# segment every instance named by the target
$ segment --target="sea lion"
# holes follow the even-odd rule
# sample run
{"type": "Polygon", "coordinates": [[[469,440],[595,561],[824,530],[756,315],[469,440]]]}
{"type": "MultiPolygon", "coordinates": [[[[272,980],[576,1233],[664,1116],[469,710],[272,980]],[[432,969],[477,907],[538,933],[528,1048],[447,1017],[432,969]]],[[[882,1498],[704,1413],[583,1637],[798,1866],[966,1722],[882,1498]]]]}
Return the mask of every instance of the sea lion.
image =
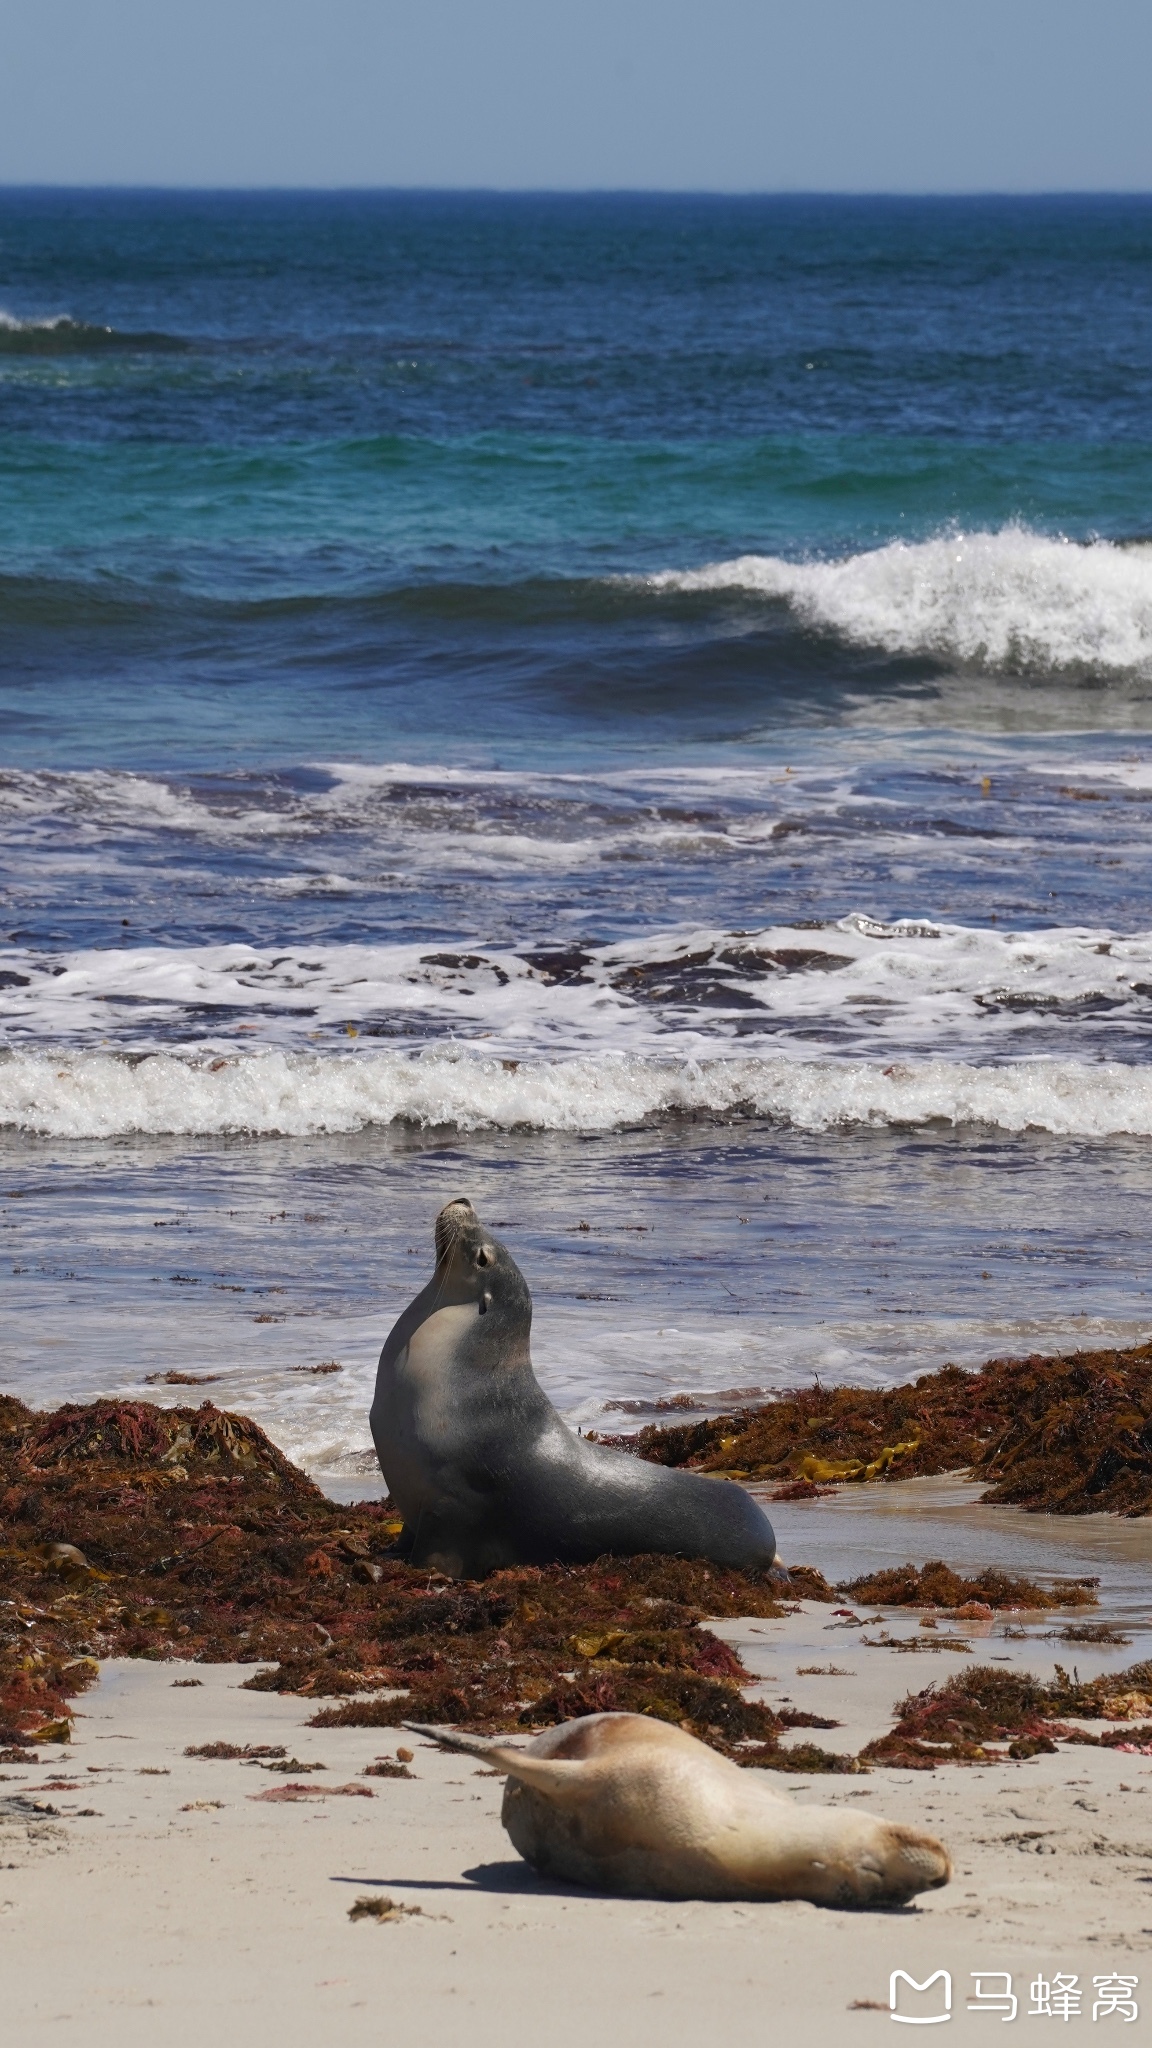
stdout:
{"type": "Polygon", "coordinates": [[[675,1725],[630,1713],[601,1713],[566,1722],[538,1736],[524,1752],[458,1732],[405,1723],[446,1748],[476,1755],[507,1776],[501,1819],[519,1854],[540,1873],[617,1894],[705,1899],[799,1899],[836,1907],[895,1905],[948,1882],[953,1870],[947,1850],[928,1833],[852,1810],[795,1804],[756,1769],[742,1769],[675,1725]]]}
{"type": "Polygon", "coordinates": [[[529,1348],[532,1302],[526,1281],[506,1248],[482,1226],[470,1201],[459,1198],[440,1211],[435,1228],[437,1262],[432,1279],[398,1319],[382,1350],[370,1422],[380,1467],[405,1520],[400,1547],[412,1562],[470,1579],[513,1564],[590,1561],[601,1555],[655,1552],[712,1559],[720,1565],[770,1568],[776,1555],[772,1524],[738,1484],[663,1467],[587,1442],[565,1425],[535,1378],[529,1348]]]}

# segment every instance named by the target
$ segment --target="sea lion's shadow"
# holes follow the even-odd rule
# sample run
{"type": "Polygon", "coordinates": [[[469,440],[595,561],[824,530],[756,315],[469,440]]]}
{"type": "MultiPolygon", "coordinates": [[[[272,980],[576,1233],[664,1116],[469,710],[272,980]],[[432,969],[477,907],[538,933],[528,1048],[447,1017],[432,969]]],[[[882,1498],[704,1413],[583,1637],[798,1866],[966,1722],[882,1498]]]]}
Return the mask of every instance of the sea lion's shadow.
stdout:
{"type": "MultiPolygon", "coordinates": [[[[606,1898],[673,1905],[691,1903],[772,1905],[781,1902],[770,1900],[718,1900],[686,1901],[655,1892],[625,1895],[539,1876],[521,1862],[509,1860],[478,1865],[462,1873],[462,1877],[472,1882],[455,1887],[461,1889],[540,1896],[606,1898]]],[[[887,1917],[913,1914],[919,1911],[914,1901],[870,1904],[840,1902],[814,1902],[819,1910],[849,1910],[855,1913],[882,1913],[887,1917]]]]}
{"type": "MultiPolygon", "coordinates": [[[[330,1882],[404,1890],[453,1891],[543,1897],[581,1898],[602,1898],[619,1896],[571,1883],[541,1877],[520,1860],[508,1860],[477,1865],[463,1871],[460,1880],[334,1876],[330,1882]]],[[[817,1910],[849,1910],[856,1914],[881,1914],[887,1917],[909,1917],[920,1911],[914,1901],[899,1903],[848,1903],[842,1901],[817,1910]]],[[[636,1895],[660,1903],[680,1903],[653,1893],[636,1895]]],[[[770,1905],[776,1901],[761,1900],[742,1903],[770,1905]]]]}
{"type": "Polygon", "coordinates": [[[340,1875],[331,1877],[331,1882],[385,1888],[393,1886],[400,1890],[448,1891],[501,1893],[534,1896],[580,1897],[599,1896],[578,1885],[541,1877],[520,1860],[509,1860],[478,1865],[464,1871],[460,1880],[407,1878],[396,1876],[389,1879],[366,1876],[355,1877],[340,1875]]]}
{"type": "Polygon", "coordinates": [[[515,1893],[539,1896],[576,1897],[592,1895],[587,1888],[559,1879],[542,1877],[517,1858],[480,1864],[462,1872],[463,1878],[470,1881],[470,1888],[493,1893],[515,1893]]]}

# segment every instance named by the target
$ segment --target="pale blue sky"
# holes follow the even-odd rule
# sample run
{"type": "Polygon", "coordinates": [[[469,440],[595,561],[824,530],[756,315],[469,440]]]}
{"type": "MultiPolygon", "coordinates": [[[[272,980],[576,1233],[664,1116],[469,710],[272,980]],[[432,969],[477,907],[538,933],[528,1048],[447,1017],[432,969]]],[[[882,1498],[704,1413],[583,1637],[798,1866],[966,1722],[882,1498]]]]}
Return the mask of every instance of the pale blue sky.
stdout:
{"type": "Polygon", "coordinates": [[[194,0],[0,0],[0,182],[881,190],[1152,190],[1152,0],[654,0],[194,0]]]}

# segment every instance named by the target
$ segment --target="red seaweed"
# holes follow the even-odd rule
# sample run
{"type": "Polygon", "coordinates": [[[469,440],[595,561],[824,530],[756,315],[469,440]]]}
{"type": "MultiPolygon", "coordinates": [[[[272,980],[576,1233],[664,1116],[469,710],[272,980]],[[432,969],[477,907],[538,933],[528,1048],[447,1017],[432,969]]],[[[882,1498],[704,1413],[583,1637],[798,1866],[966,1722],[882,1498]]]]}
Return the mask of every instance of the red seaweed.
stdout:
{"type": "Polygon", "coordinates": [[[1152,1512],[1152,1343],[1127,1349],[995,1360],[974,1372],[950,1365],[893,1389],[796,1389],[764,1404],[707,1420],[673,1426],[650,1425],[635,1436],[611,1439],[650,1461],[778,1483],[778,1498],[803,1498],[829,1484],[885,1482],[962,1470],[987,1483],[986,1501],[1019,1505],[1031,1511],[1073,1514],[1108,1511],[1136,1517],[1152,1512]]]}
{"type": "MultiPolygon", "coordinates": [[[[457,1583],[408,1565],[394,1551],[399,1522],[389,1505],[337,1506],[279,1452],[252,1421],[205,1403],[194,1409],[109,1399],[39,1415],[6,1396],[0,1403],[0,1538],[11,1623],[0,1631],[0,1739],[10,1745],[68,1737],[71,1699],[96,1675],[96,1659],[118,1655],[252,1664],[249,1687],[341,1702],[320,1717],[371,1726],[396,1721],[400,1694],[405,1715],[495,1729],[542,1725],[565,1699],[608,1700],[680,1720],[719,1745],[753,1744],[760,1762],[776,1752],[780,1729],[797,1723],[743,1697],[751,1678],[730,1646],[701,1624],[707,1616],[781,1616],[780,1585],[768,1575],[664,1556],[602,1559],[588,1566],[529,1568],[496,1573],[482,1584],[457,1583]]],[[[797,1574],[804,1596],[833,1600],[832,1589],[810,1568],[797,1574]]]]}
{"type": "MultiPolygon", "coordinates": [[[[318,1702],[313,1725],[394,1726],[400,1718],[521,1732],[590,1710],[635,1710],[677,1722],[744,1765],[803,1772],[866,1769],[870,1760],[928,1768],[941,1761],[977,1761],[1062,1739],[1141,1747],[1152,1723],[1152,1666],[1079,1685],[1060,1674],[1052,1687],[990,1666],[972,1668],[900,1705],[897,1728],[857,1759],[780,1739],[788,1729],[835,1727],[826,1719],[749,1698],[753,1678],[708,1619],[783,1616],[788,1595],[770,1575],[664,1556],[606,1557],[584,1566],[520,1567],[468,1584],[407,1565],[394,1549],[400,1521],[390,1503],[334,1504],[246,1418],[219,1410],[106,1400],[41,1414],[0,1396],[0,1548],[7,1601],[0,1611],[0,1746],[20,1758],[36,1743],[68,1739],[73,1701],[98,1673],[97,1659],[118,1655],[250,1664],[252,1689],[295,1693],[318,1702]],[[1112,1720],[1118,1727],[1101,1738],[1068,1725],[1068,1717],[1112,1720]]],[[[859,1603],[981,1610],[1092,1604],[1091,1582],[1073,1581],[1049,1591],[993,1571],[966,1578],[939,1562],[870,1575],[845,1588],[859,1603]]],[[[1091,1376],[1088,1360],[1050,1362],[1057,1415],[1052,1456],[1087,1461],[1095,1450],[1072,1445],[1066,1426],[1068,1400],[1128,1401],[1124,1431],[1135,1442],[1134,1403],[1150,1346],[1091,1376]]],[[[1012,1470],[1006,1444],[1035,1459],[1024,1388],[1010,1423],[987,1435],[986,1464],[1012,1470]]],[[[812,1567],[794,1567],[789,1591],[796,1597],[834,1603],[838,1595],[812,1567]]],[[[949,1413],[971,1415],[973,1375],[949,1374],[942,1399],[949,1413]]],[[[787,1404],[775,1403],[748,1427],[776,1430],[787,1404]]],[[[923,1383],[899,1392],[933,1411],[923,1383]]],[[[849,1406],[890,1397],[840,1390],[849,1406]]],[[[824,1414],[839,1396],[819,1395],[824,1414]]]]}

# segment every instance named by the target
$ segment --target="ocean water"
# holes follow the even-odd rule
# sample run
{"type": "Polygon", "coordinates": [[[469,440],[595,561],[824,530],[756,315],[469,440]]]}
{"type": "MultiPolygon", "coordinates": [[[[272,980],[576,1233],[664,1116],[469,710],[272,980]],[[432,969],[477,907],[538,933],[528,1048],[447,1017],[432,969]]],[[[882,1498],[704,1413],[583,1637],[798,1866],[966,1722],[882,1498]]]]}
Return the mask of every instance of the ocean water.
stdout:
{"type": "Polygon", "coordinates": [[[1138,199],[925,201],[410,195],[6,193],[0,195],[0,1262],[6,1277],[0,1384],[40,1402],[117,1391],[203,1398],[153,1376],[180,1371],[253,1414],[333,1486],[368,1483],[367,1405],[379,1342],[428,1269],[435,1209],[465,1191],[499,1224],[534,1286],[539,1370],[566,1413],[587,1425],[687,1394],[701,1407],[810,1379],[882,1381],[1008,1351],[1132,1339],[1152,1332],[1144,1210],[1152,1185],[1152,202],[1138,199]]]}

